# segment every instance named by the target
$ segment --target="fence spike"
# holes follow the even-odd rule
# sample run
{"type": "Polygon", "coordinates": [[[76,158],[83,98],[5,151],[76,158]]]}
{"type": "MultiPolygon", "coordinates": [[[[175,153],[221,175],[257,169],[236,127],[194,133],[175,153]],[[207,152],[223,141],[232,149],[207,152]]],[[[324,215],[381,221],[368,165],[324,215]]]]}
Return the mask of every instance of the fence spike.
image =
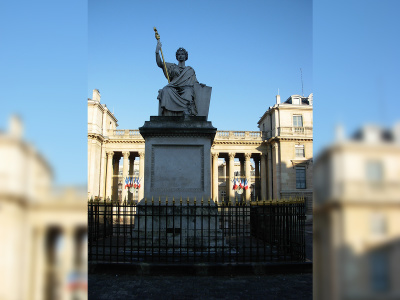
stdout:
{"type": "Polygon", "coordinates": [[[152,205],[154,205],[154,196],[152,196],[152,205]]]}
{"type": "Polygon", "coordinates": [[[182,205],[182,195],[180,198],[180,205],[182,205]]]}
{"type": "Polygon", "coordinates": [[[172,203],[174,207],[175,205],[175,198],[173,196],[173,200],[172,203]]]}

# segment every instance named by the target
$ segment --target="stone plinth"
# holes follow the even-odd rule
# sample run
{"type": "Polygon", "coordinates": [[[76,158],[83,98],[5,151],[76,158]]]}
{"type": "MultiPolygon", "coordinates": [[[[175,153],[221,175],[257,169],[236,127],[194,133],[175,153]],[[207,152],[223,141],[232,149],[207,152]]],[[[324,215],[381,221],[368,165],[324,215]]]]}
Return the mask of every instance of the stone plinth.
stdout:
{"type": "Polygon", "coordinates": [[[145,163],[144,186],[144,198],[165,201],[166,197],[170,199],[175,198],[178,202],[181,197],[185,200],[188,198],[192,204],[195,198],[200,202],[202,198],[206,201],[211,197],[211,156],[210,152],[212,143],[217,129],[212,126],[211,122],[206,121],[206,117],[192,117],[180,116],[176,117],[152,116],[149,121],[146,121],[143,127],[139,128],[141,134],[145,140],[145,163]]]}
{"type": "Polygon", "coordinates": [[[218,206],[211,200],[211,146],[217,129],[212,126],[211,122],[207,121],[205,116],[197,117],[180,116],[174,117],[158,116],[150,118],[139,130],[145,141],[145,154],[144,197],[138,204],[135,219],[135,227],[132,233],[133,239],[131,246],[134,251],[147,251],[154,252],[176,250],[188,252],[205,251],[220,251],[224,243],[222,232],[219,228],[218,206]]]}
{"type": "Polygon", "coordinates": [[[224,243],[222,231],[219,228],[219,220],[218,209],[215,204],[202,206],[198,205],[159,205],[139,205],[137,208],[137,216],[135,219],[135,228],[133,232],[133,238],[134,242],[130,244],[133,250],[138,250],[152,252],[166,251],[174,249],[178,249],[185,252],[201,251],[220,252],[224,243]]]}

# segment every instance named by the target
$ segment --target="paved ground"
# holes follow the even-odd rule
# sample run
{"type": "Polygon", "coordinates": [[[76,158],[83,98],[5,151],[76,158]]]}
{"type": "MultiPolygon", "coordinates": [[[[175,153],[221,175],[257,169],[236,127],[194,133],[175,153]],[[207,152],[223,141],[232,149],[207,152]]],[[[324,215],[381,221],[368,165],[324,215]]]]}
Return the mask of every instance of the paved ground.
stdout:
{"type": "Polygon", "coordinates": [[[111,274],[91,274],[89,277],[89,299],[161,299],[165,300],[174,299],[205,299],[209,300],[216,299],[290,299],[295,299],[299,300],[312,299],[312,274],[296,274],[252,276],[215,277],[211,276],[139,276],[111,274]]]}
{"type": "MultiPolygon", "coordinates": [[[[107,299],[182,299],[205,299],[209,300],[218,299],[250,299],[254,300],[259,299],[297,299],[299,300],[312,299],[312,273],[296,274],[276,274],[257,276],[258,275],[242,276],[168,276],[145,276],[131,275],[125,272],[106,272],[102,271],[89,273],[89,289],[88,293],[89,299],[96,299],[100,300],[107,299]]],[[[306,253],[307,259],[312,260],[312,225],[306,225],[306,253]]]]}

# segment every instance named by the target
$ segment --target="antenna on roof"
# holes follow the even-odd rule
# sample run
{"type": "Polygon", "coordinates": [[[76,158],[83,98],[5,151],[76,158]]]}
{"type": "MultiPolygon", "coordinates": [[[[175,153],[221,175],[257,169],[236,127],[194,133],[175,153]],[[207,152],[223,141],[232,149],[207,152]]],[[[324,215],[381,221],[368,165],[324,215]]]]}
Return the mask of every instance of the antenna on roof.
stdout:
{"type": "Polygon", "coordinates": [[[302,91],[302,95],[304,98],[303,85],[302,73],[302,69],[300,67],[301,77],[302,91]]]}

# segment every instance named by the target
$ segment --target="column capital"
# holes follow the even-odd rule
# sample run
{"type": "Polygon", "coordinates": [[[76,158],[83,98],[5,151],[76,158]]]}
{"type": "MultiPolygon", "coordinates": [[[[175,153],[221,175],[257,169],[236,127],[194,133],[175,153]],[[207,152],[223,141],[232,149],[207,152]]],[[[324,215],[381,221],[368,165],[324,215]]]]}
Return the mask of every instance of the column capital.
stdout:
{"type": "Polygon", "coordinates": [[[138,152],[140,159],[144,159],[145,155],[145,152],[143,151],[139,152],[138,152]]]}
{"type": "Polygon", "coordinates": [[[114,155],[114,151],[106,151],[106,154],[110,156],[113,156],[114,155]]]}
{"type": "Polygon", "coordinates": [[[235,152],[229,152],[228,154],[230,159],[234,159],[236,154],[235,152]]]}
{"type": "Polygon", "coordinates": [[[245,153],[245,160],[250,160],[251,156],[251,153],[245,153]]]}
{"type": "Polygon", "coordinates": [[[124,151],[122,152],[124,159],[126,158],[127,160],[130,154],[130,152],[128,151],[124,151]]]}
{"type": "Polygon", "coordinates": [[[212,152],[212,156],[215,160],[216,159],[219,157],[219,152],[214,152],[213,154],[212,152]]]}

